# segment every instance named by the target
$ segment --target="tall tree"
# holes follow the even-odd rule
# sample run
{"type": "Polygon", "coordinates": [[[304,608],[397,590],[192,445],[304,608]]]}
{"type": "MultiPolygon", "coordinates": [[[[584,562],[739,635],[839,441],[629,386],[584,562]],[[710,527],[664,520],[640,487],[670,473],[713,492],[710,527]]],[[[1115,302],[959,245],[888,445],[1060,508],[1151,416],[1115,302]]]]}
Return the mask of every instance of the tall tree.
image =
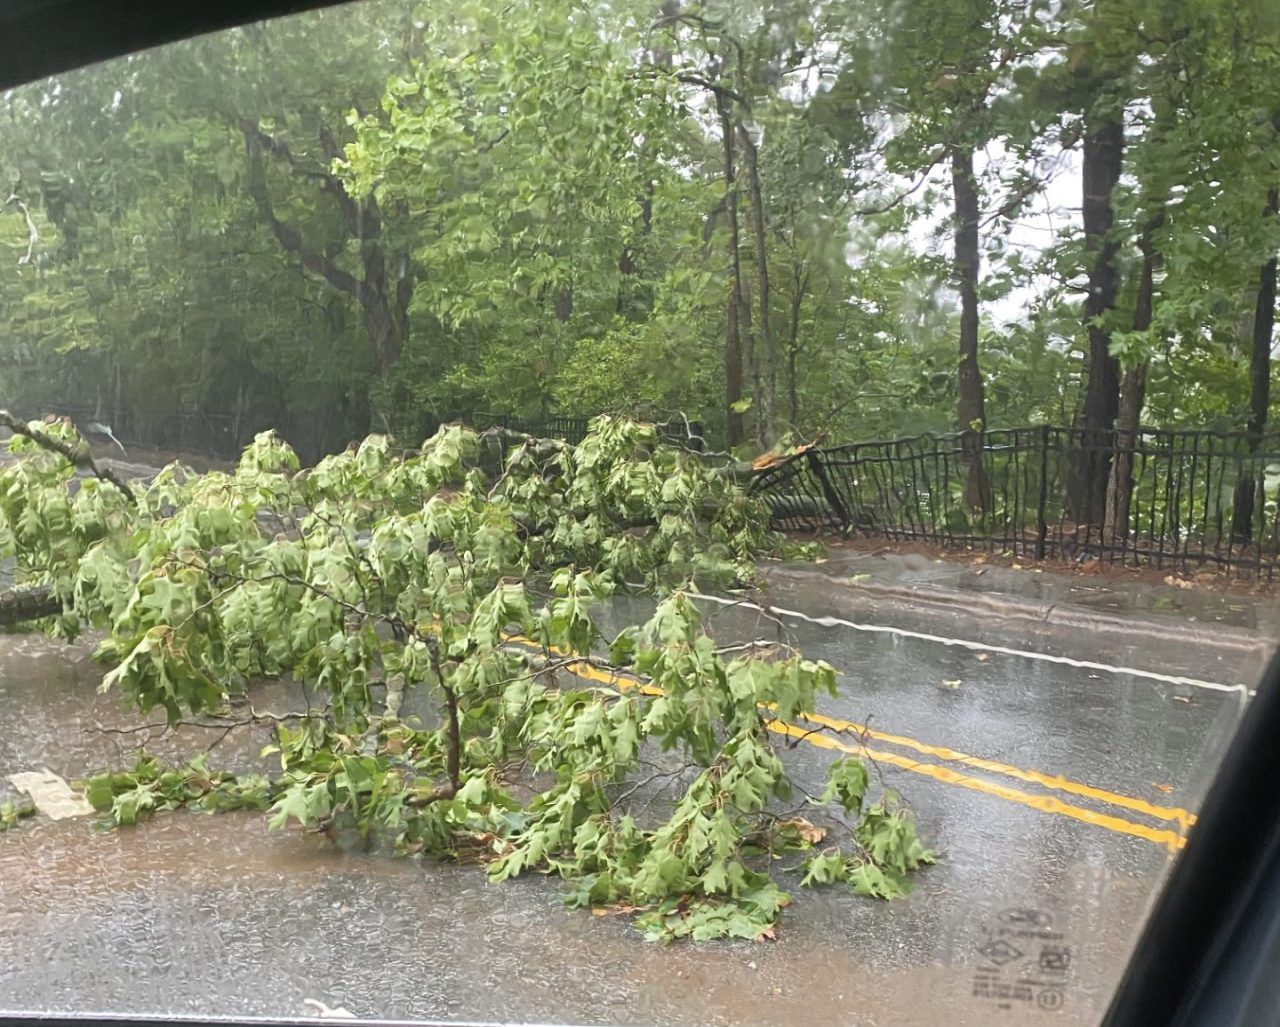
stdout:
{"type": "Polygon", "coordinates": [[[1067,94],[1080,102],[1083,256],[1085,280],[1081,322],[1085,339],[1084,384],[1079,423],[1081,432],[1069,498],[1073,516],[1078,523],[1103,524],[1115,421],[1119,407],[1120,367],[1110,348],[1119,286],[1116,208],[1125,152],[1125,117],[1132,90],[1129,79],[1137,62],[1133,14],[1121,0],[1099,0],[1085,9],[1072,40],[1072,59],[1068,66],[1067,94]]]}
{"type": "Polygon", "coordinates": [[[1105,515],[1105,494],[1110,465],[1111,433],[1119,407],[1119,364],[1110,350],[1111,335],[1110,316],[1115,307],[1118,292],[1117,241],[1113,233],[1114,217],[1113,195],[1121,176],[1124,147],[1123,108],[1118,108],[1110,97],[1087,114],[1082,151],[1082,216],[1088,269],[1083,317],[1087,339],[1086,380],[1081,423],[1083,434],[1075,515],[1079,522],[1101,523],[1105,515]]]}
{"type": "MultiPolygon", "coordinates": [[[[1133,449],[1138,436],[1148,377],[1149,358],[1145,352],[1132,357],[1124,367],[1119,393],[1116,421],[1116,451],[1109,472],[1105,504],[1104,522],[1109,538],[1114,539],[1118,532],[1122,538],[1127,536],[1133,487],[1133,449]]],[[[1131,330],[1135,336],[1144,337],[1152,328],[1155,297],[1155,277],[1162,261],[1154,238],[1163,221],[1163,209],[1157,208],[1144,224],[1138,243],[1141,261],[1131,330]]]]}
{"type": "Polygon", "coordinates": [[[965,488],[965,502],[971,509],[984,510],[989,507],[989,489],[983,467],[982,453],[986,416],[983,380],[979,365],[979,318],[978,287],[980,278],[979,203],[977,184],[974,174],[972,149],[953,146],[950,157],[955,213],[955,249],[954,262],[961,300],[957,386],[957,419],[968,469],[965,488]]]}
{"type": "Polygon", "coordinates": [[[727,442],[732,448],[746,440],[744,412],[750,401],[744,396],[742,326],[749,312],[745,310],[741,263],[741,243],[739,209],[737,144],[731,101],[721,87],[716,87],[715,102],[719,123],[723,156],[724,204],[728,226],[727,236],[729,277],[724,353],[727,442]]]}
{"type": "MultiPolygon", "coordinates": [[[[1267,425],[1271,393],[1271,353],[1274,341],[1277,282],[1277,258],[1273,249],[1271,256],[1263,263],[1259,272],[1256,301],[1252,321],[1250,353],[1250,401],[1246,431],[1248,451],[1252,455],[1260,449],[1267,425]]],[[[1233,500],[1233,536],[1243,541],[1252,540],[1255,506],[1260,491],[1255,476],[1251,473],[1240,475],[1233,500]]],[[[1268,192],[1263,218],[1273,222],[1280,213],[1280,190],[1273,186],[1268,192]]]]}

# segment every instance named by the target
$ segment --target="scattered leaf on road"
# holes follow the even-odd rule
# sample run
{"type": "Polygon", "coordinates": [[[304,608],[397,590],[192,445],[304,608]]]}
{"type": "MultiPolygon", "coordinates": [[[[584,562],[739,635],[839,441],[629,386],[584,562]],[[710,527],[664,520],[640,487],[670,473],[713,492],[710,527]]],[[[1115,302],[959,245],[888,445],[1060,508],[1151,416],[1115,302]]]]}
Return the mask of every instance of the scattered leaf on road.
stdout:
{"type": "Polygon", "coordinates": [[[802,818],[797,817],[784,821],[778,826],[782,829],[792,829],[804,841],[812,845],[820,842],[827,836],[827,830],[812,823],[802,818]]]}
{"type": "Polygon", "coordinates": [[[941,683],[943,687],[954,690],[959,688],[961,684],[961,679],[953,679],[951,680],[945,680],[941,683]]]}
{"type": "Polygon", "coordinates": [[[1174,790],[1172,785],[1155,782],[1151,782],[1156,789],[1165,794],[1170,794],[1174,790]]]}
{"type": "Polygon", "coordinates": [[[986,662],[990,659],[990,655],[986,653],[979,653],[975,658],[980,662],[986,662]]]}

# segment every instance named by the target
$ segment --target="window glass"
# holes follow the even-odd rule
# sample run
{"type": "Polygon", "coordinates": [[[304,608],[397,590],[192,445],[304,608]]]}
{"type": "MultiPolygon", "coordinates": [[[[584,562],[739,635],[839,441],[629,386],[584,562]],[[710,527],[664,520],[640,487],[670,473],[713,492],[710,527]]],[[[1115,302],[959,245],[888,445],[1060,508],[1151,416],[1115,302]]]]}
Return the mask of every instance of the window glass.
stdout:
{"type": "Polygon", "coordinates": [[[583,3],[372,0],[196,38],[21,86],[0,94],[0,408],[0,1010],[596,1023],[1092,1023],[1098,1021],[1275,642],[1280,473],[1270,390],[1280,226],[1274,98],[1280,23],[1263,4],[980,0],[583,3]]]}

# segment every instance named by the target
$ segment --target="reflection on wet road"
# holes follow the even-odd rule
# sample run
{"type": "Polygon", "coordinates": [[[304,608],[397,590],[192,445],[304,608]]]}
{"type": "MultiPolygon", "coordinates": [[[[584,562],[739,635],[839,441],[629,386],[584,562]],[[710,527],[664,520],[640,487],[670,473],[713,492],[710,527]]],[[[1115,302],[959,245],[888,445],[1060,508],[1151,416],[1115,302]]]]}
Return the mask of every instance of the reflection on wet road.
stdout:
{"type": "MultiPolygon", "coordinates": [[[[1192,818],[1241,709],[1237,694],[892,634],[860,632],[790,620],[781,625],[750,608],[707,605],[709,623],[722,642],[783,635],[809,655],[826,659],[841,671],[841,695],[789,729],[797,778],[815,784],[835,745],[869,752],[886,784],[902,792],[943,861],[920,875],[914,894],[894,904],[796,888],[780,942],[666,949],[643,942],[624,919],[566,911],[554,883],[540,878],[490,886],[476,870],[342,852],[294,834],[268,834],[261,816],[172,814],[130,831],[98,833],[85,820],[36,823],[0,837],[0,1008],[302,1016],[307,997],[366,1016],[593,1023],[957,1024],[1097,1021],[1152,897],[1192,818]]],[[[94,690],[102,674],[81,648],[12,635],[0,639],[0,776],[44,766],[69,777],[122,758],[140,721],[94,690]]],[[[1210,654],[1183,674],[1218,681],[1253,680],[1257,668],[1210,654]]],[[[1141,668],[1140,653],[1109,653],[1079,640],[1071,656],[1100,664],[1141,668]]],[[[244,733],[222,759],[251,763],[264,738],[244,733]]],[[[786,605],[821,611],[821,597],[791,595],[786,605]]],[[[619,602],[609,614],[617,626],[641,612],[619,602]]],[[[153,743],[156,750],[204,743],[190,737],[153,743]]],[[[905,615],[893,623],[929,633],[905,615]]]]}

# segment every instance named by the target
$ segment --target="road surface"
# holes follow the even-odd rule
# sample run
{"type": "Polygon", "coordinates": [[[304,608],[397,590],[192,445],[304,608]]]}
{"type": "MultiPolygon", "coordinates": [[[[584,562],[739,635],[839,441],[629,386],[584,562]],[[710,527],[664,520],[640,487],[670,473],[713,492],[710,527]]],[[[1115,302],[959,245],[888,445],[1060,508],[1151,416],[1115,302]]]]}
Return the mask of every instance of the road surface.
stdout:
{"type": "MultiPolygon", "coordinates": [[[[343,852],[294,834],[268,833],[259,815],[167,815],[133,830],[99,833],[85,819],[32,823],[0,837],[0,1008],[306,1016],[320,1003],[370,1017],[530,1023],[883,1024],[1093,1023],[1101,1014],[1155,891],[1187,831],[1244,702],[1238,684],[1256,681],[1259,651],[1213,646],[1189,624],[1170,619],[1165,641],[1121,630],[1082,635],[1046,624],[1032,633],[1014,617],[969,619],[881,601],[868,612],[831,575],[779,581],[768,602],[829,623],[706,601],[708,621],[723,642],[776,634],[840,670],[841,693],[818,711],[845,730],[840,743],[864,748],[915,811],[925,839],[943,855],[906,899],[887,904],[834,891],[794,892],[779,942],[663,947],[645,943],[624,919],[567,911],[553,882],[539,878],[489,886],[477,870],[343,852]]],[[[140,723],[95,689],[102,676],[85,646],[65,647],[29,636],[0,636],[0,776],[46,766],[67,778],[120,759],[132,737],[110,732],[140,723]]],[[[814,783],[832,753],[806,740],[787,753],[801,779],[814,783]]]]}

